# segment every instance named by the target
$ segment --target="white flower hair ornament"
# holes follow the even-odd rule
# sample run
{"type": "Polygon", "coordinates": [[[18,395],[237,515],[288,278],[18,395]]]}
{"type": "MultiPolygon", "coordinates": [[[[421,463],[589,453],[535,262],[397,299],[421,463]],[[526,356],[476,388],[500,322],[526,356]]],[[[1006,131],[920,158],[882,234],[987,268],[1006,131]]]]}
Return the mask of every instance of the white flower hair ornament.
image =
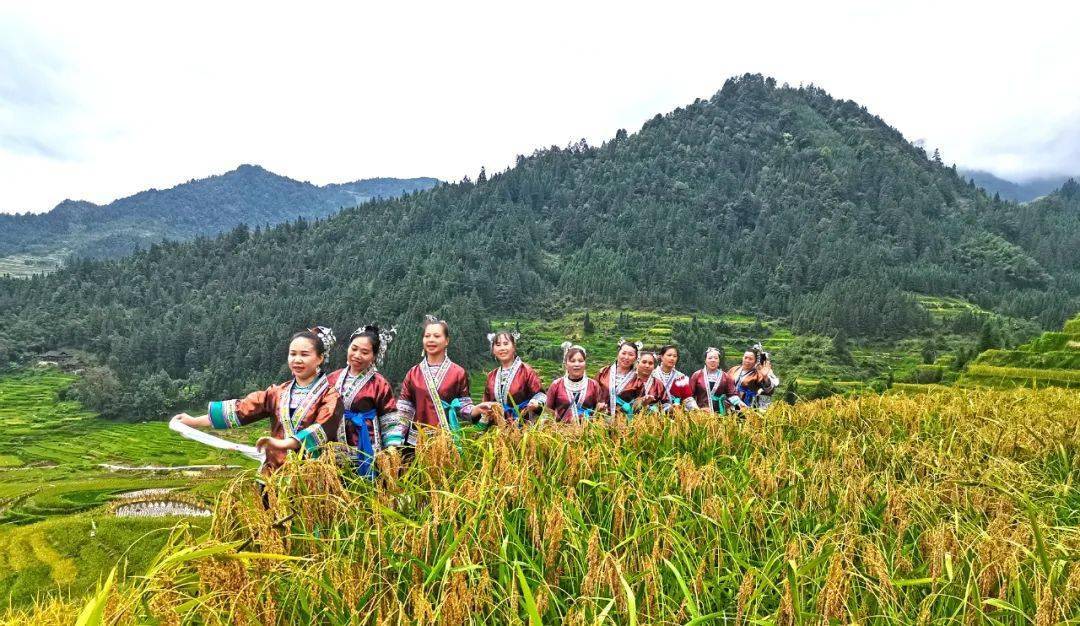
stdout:
{"type": "Polygon", "coordinates": [[[497,336],[503,333],[509,334],[512,338],[515,345],[521,336],[520,332],[514,331],[498,331],[496,332],[487,333],[486,336],[489,346],[493,346],[495,340],[497,336]]]}
{"type": "Polygon", "coordinates": [[[389,346],[396,337],[397,331],[395,326],[390,328],[379,331],[380,343],[380,348],[376,360],[376,364],[381,364],[387,352],[389,346]]]}
{"type": "Polygon", "coordinates": [[[583,355],[587,357],[587,352],[584,347],[580,345],[576,345],[569,341],[565,341],[559,346],[562,350],[563,358],[565,362],[567,354],[571,349],[577,349],[581,351],[583,355]]]}

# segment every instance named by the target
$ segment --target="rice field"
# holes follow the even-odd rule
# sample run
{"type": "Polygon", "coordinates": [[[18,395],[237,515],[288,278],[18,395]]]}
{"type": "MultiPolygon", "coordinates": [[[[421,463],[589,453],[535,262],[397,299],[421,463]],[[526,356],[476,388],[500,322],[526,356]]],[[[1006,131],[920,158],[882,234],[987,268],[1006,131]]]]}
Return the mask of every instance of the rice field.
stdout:
{"type": "Polygon", "coordinates": [[[9,613],[9,620],[59,624],[81,610],[107,624],[162,623],[223,624],[311,623],[348,624],[884,624],[1073,624],[1080,613],[1080,396],[1073,390],[1020,388],[845,396],[791,406],[782,404],[744,418],[697,413],[575,426],[544,424],[523,431],[504,427],[464,441],[459,451],[446,435],[423,440],[407,469],[393,452],[379,458],[384,480],[344,484],[330,462],[292,463],[274,477],[263,505],[248,471],[219,496],[210,532],[177,531],[143,578],[117,577],[89,602],[44,601],[28,613],[9,613]]]}
{"type": "Polygon", "coordinates": [[[26,605],[46,596],[83,596],[119,562],[135,573],[141,572],[161,549],[179,518],[143,519],[117,519],[109,506],[124,493],[145,489],[180,488],[191,497],[211,502],[227,476],[192,477],[178,473],[114,472],[103,469],[102,464],[142,466],[147,464],[232,463],[244,465],[244,461],[177,438],[163,422],[126,423],[106,421],[59,396],[75,377],[50,367],[0,376],[0,592],[10,606],[26,605]]]}

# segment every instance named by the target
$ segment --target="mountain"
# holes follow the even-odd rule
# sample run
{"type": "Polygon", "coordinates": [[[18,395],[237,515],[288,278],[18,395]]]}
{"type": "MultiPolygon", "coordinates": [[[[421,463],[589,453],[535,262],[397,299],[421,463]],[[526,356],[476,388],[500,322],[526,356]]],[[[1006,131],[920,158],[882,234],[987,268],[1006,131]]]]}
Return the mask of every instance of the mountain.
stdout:
{"type": "Polygon", "coordinates": [[[1000,178],[989,172],[979,170],[957,169],[962,178],[973,181],[975,185],[983,190],[990,196],[997,194],[1003,199],[1018,202],[1027,202],[1046,195],[1061,187],[1068,178],[1063,176],[1034,179],[1023,183],[1018,183],[1000,178]]]}
{"type": "Polygon", "coordinates": [[[66,199],[46,214],[0,215],[0,256],[23,255],[43,257],[68,255],[93,258],[118,257],[166,239],[187,240],[199,235],[214,235],[241,224],[260,225],[275,224],[300,217],[319,218],[345,207],[352,207],[377,198],[388,198],[433,187],[439,182],[432,178],[399,179],[379,178],[319,186],[278,175],[256,165],[242,165],[236,169],[221,175],[190,181],[166,190],[151,189],[102,205],[66,199]]]}
{"type": "MultiPolygon", "coordinates": [[[[282,375],[282,352],[291,332],[320,322],[345,333],[368,320],[397,324],[400,331],[383,368],[393,380],[420,353],[417,326],[426,312],[450,320],[453,358],[469,366],[485,363],[487,321],[496,316],[547,316],[594,307],[718,313],[738,311],[788,319],[795,331],[872,338],[906,337],[932,332],[930,317],[915,294],[949,296],[1055,328],[1080,307],[1080,259],[1069,246],[1080,230],[1071,200],[1041,210],[1032,202],[1029,223],[1016,223],[1017,204],[994,201],[855,102],[834,99],[820,88],[779,86],[770,78],[750,74],[728,80],[716,95],[649,119],[636,134],[621,130],[600,147],[580,143],[536,151],[503,172],[345,210],[321,221],[302,220],[255,232],[241,227],[215,238],[153,246],[126,259],[77,262],[59,272],[26,280],[0,280],[0,363],[58,346],[88,350],[116,373],[134,412],[144,414],[198,398],[233,395],[282,375]]],[[[542,338],[522,338],[554,351],[542,338]]]]}

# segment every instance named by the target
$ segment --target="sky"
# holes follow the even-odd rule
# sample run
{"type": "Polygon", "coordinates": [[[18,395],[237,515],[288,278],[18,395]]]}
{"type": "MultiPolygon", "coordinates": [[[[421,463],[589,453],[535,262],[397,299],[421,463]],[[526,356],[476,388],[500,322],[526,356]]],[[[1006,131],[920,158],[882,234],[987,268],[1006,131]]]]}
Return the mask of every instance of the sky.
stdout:
{"type": "Polygon", "coordinates": [[[380,176],[434,176],[447,181],[503,169],[535,149],[586,139],[598,145],[622,127],[633,133],[650,117],[714,94],[733,75],[760,72],[792,85],[815,84],[838,98],[855,100],[931,151],[938,147],[944,160],[1018,181],[1049,175],[1080,175],[1080,37],[1075,36],[1080,4],[1056,2],[814,2],[810,3],[574,2],[288,3],[0,2],[0,212],[47,211],[65,198],[105,203],[150,187],[164,188],[252,163],[289,177],[324,184],[380,176]]]}

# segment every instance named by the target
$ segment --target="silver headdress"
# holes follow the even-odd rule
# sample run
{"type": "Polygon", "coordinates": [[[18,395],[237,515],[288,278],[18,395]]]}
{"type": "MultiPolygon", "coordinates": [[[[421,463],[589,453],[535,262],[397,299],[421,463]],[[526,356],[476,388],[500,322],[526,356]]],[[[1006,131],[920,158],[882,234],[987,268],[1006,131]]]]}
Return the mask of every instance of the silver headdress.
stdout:
{"type": "Polygon", "coordinates": [[[581,351],[583,355],[587,357],[587,351],[583,346],[574,344],[569,341],[565,341],[559,346],[562,350],[564,362],[566,359],[567,353],[572,349],[577,349],[581,351]]]}
{"type": "Polygon", "coordinates": [[[704,358],[707,358],[710,352],[715,352],[719,356],[724,356],[721,350],[715,347],[707,347],[704,353],[704,358]]]}
{"type": "Polygon", "coordinates": [[[329,353],[336,343],[336,339],[331,328],[322,326],[316,326],[308,330],[317,335],[321,341],[324,353],[329,353]]]}
{"type": "Polygon", "coordinates": [[[637,352],[640,352],[644,344],[640,341],[634,341],[634,342],[627,340],[624,338],[620,338],[616,348],[621,349],[625,345],[630,345],[634,346],[637,352]]]}
{"type": "Polygon", "coordinates": [[[350,336],[350,341],[360,335],[366,333],[371,333],[378,336],[380,345],[378,352],[375,358],[376,365],[381,364],[387,352],[389,346],[396,336],[396,327],[392,327],[388,330],[380,328],[378,324],[373,323],[357,328],[350,336]]]}

